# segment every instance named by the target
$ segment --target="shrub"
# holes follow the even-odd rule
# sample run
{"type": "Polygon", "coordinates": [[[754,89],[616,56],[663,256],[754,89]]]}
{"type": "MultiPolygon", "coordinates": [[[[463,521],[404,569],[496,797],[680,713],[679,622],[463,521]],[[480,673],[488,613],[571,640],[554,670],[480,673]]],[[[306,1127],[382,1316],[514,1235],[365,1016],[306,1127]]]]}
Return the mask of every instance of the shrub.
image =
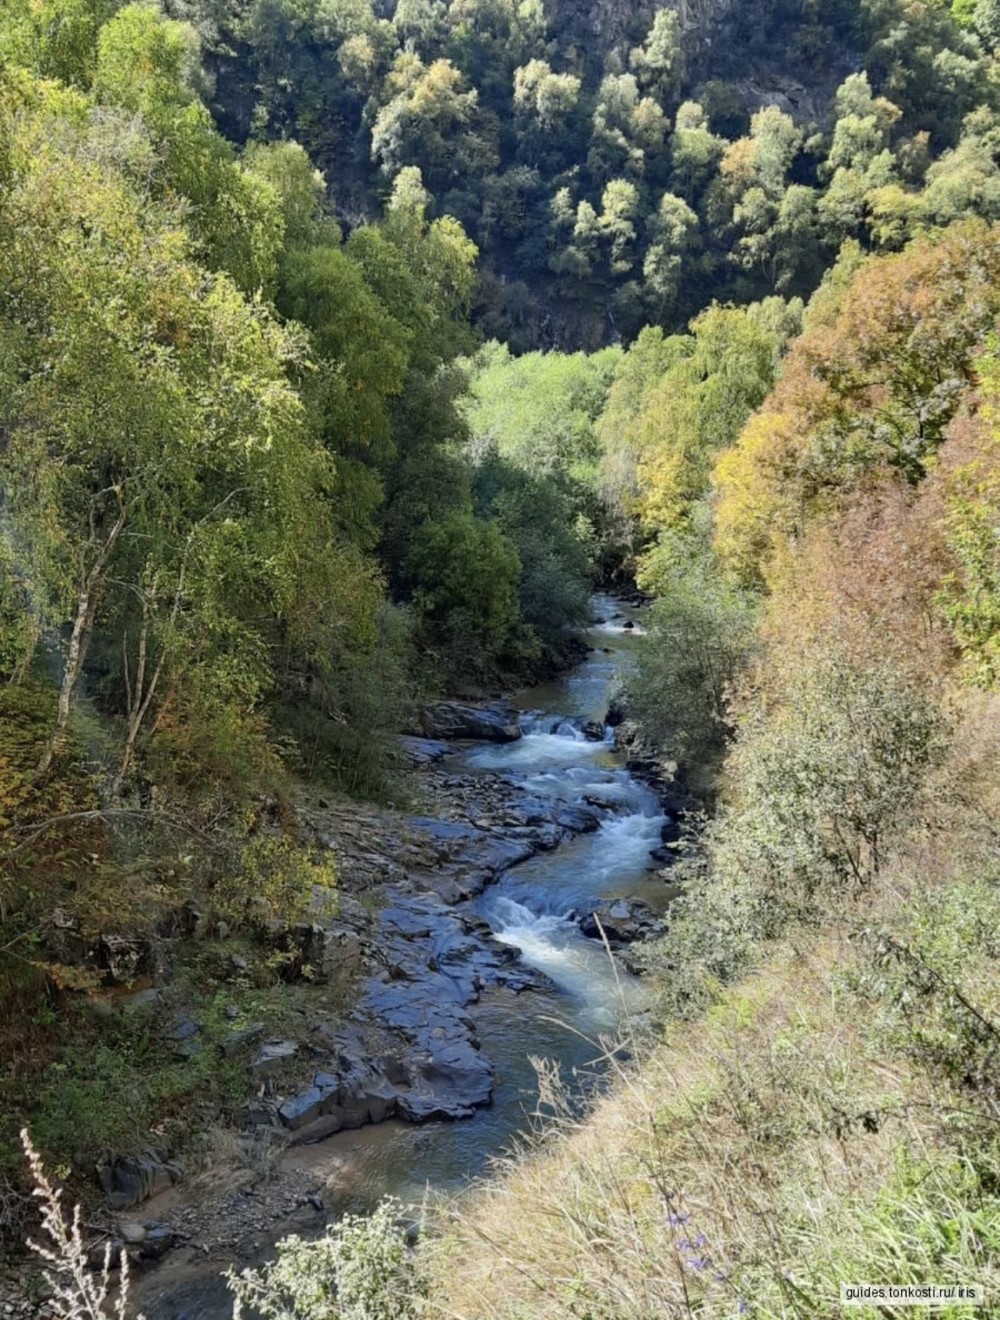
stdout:
{"type": "Polygon", "coordinates": [[[709,833],[708,848],[715,873],[742,879],[777,903],[800,913],[814,902],[869,887],[883,868],[891,836],[919,814],[916,797],[924,775],[942,748],[943,717],[924,690],[891,662],[872,655],[860,661],[840,652],[830,640],[824,649],[798,656],[779,703],[766,707],[760,701],[746,714],[727,772],[738,790],[709,833]]]}
{"type": "Polygon", "coordinates": [[[246,1306],[265,1320],[417,1320],[427,1288],[411,1262],[403,1231],[399,1225],[400,1206],[388,1198],[369,1217],[347,1215],[327,1229],[326,1235],[310,1243],[292,1235],[277,1244],[277,1259],[258,1270],[231,1271],[226,1275],[235,1298],[234,1320],[240,1320],[246,1306]]]}

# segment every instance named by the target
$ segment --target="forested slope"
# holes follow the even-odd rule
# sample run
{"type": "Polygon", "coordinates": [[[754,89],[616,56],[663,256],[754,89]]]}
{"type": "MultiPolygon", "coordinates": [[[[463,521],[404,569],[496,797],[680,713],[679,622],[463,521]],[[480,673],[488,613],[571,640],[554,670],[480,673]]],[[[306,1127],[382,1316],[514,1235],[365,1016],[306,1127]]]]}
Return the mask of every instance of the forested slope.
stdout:
{"type": "Polygon", "coordinates": [[[895,248],[923,222],[942,223],[970,209],[992,217],[997,207],[992,112],[967,119],[971,111],[996,104],[988,51],[999,23],[989,0],[957,5],[848,0],[821,5],[792,0],[705,0],[677,5],[403,0],[398,5],[260,0],[226,7],[178,0],[171,12],[194,23],[205,43],[212,79],[206,94],[227,136],[238,142],[292,135],[328,174],[336,210],[350,226],[373,215],[400,167],[418,167],[437,214],[456,215],[482,252],[475,316],[485,332],[516,347],[595,348],[654,320],[678,329],[710,300],[809,293],[846,237],[895,248]]]}

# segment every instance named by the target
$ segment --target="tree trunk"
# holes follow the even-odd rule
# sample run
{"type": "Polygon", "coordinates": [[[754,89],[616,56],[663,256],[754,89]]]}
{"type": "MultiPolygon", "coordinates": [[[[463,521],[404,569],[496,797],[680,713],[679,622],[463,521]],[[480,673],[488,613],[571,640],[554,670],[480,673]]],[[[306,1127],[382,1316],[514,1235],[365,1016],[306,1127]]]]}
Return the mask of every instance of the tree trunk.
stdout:
{"type": "Polygon", "coordinates": [[[125,523],[126,516],[120,493],[116,490],[119,503],[119,514],[94,563],[86,575],[78,596],[76,612],[60,688],[55,729],[36,767],[36,778],[47,772],[64,736],[70,713],[72,696],[84,663],[92,633],[101,578],[125,523]]]}

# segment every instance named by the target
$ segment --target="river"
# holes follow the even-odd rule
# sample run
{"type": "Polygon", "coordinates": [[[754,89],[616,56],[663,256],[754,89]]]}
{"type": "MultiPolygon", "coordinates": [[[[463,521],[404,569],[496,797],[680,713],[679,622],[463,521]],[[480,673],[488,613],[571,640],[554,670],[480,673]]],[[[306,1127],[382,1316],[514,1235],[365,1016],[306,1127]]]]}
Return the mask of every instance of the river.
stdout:
{"type": "MultiPolygon", "coordinates": [[[[457,773],[513,776],[526,797],[610,806],[597,832],[579,835],[507,872],[467,906],[489,924],[498,940],[518,949],[520,958],[547,976],[552,988],[518,995],[496,989],[485,994],[473,1013],[482,1050],[496,1065],[494,1102],[465,1121],[414,1126],[394,1121],[339,1134],[319,1144],[293,1149],[286,1162],[308,1168],[329,1213],[368,1209],[386,1194],[418,1207],[427,1192],[459,1192],[531,1124],[539,1097],[532,1056],[556,1060],[571,1093],[579,1094],[595,1077],[595,1063],[628,1014],[643,1010],[644,986],[607,955],[601,942],[582,936],[578,919],[616,897],[638,899],[661,912],[670,894],[651,863],[650,852],[659,846],[663,818],[656,794],[629,773],[607,730],[604,741],[587,740],[581,728],[587,721],[603,721],[613,687],[630,660],[643,613],[600,595],[594,601],[597,622],[587,637],[593,649],[587,660],[561,680],[516,694],[524,736],[514,743],[472,745],[448,758],[457,773]]],[[[141,1288],[141,1302],[149,1320],[221,1320],[230,1314],[227,1292],[218,1277],[172,1278],[169,1265],[141,1288]]],[[[285,1232],[307,1227],[292,1222],[285,1232]]]]}

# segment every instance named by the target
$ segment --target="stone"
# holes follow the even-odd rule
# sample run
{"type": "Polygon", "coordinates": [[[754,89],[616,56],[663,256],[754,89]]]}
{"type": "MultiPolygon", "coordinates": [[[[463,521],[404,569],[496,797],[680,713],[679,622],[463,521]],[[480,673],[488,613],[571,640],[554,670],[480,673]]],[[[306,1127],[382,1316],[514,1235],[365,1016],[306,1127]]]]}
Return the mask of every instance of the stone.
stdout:
{"type": "Polygon", "coordinates": [[[178,1242],[178,1235],[165,1225],[152,1225],[147,1230],[145,1238],[140,1247],[139,1255],[142,1261],[158,1261],[178,1242]]]}
{"type": "Polygon", "coordinates": [[[151,963],[151,947],[148,941],[140,937],[125,934],[105,933],[98,940],[96,954],[98,963],[105,973],[107,980],[114,984],[126,985],[134,981],[141,972],[148,969],[151,963]]]}
{"type": "Polygon", "coordinates": [[[640,941],[654,938],[664,931],[665,923],[640,902],[620,899],[583,916],[579,923],[582,934],[586,937],[599,940],[606,937],[613,950],[640,941]]]}
{"type": "Polygon", "coordinates": [[[251,1071],[262,1072],[277,1068],[294,1058],[298,1053],[300,1048],[298,1042],[291,1040],[278,1040],[267,1042],[263,1044],[254,1058],[248,1066],[251,1071]]]}
{"type": "Polygon", "coordinates": [[[291,1139],[291,1146],[296,1147],[312,1144],[325,1140],[343,1130],[345,1126],[344,1113],[339,1107],[335,1106],[326,1114],[321,1115],[293,1132],[291,1139]]]}
{"type": "Polygon", "coordinates": [[[448,701],[425,706],[420,715],[420,733],[426,738],[434,740],[476,740],[500,742],[517,741],[522,735],[518,711],[510,702],[500,701],[485,705],[448,701]]]}
{"type": "Polygon", "coordinates": [[[453,750],[448,743],[433,739],[411,736],[402,736],[400,740],[404,752],[414,765],[425,766],[437,763],[453,750]]]}
{"type": "Polygon", "coordinates": [[[135,1221],[126,1221],[118,1224],[118,1232],[127,1245],[134,1245],[144,1241],[147,1234],[146,1228],[141,1224],[135,1221]]]}
{"type": "Polygon", "coordinates": [[[123,1012],[130,1013],[136,1011],[150,1011],[162,1005],[163,997],[161,991],[155,987],[148,987],[122,997],[118,1001],[119,1005],[123,1012]]]}
{"type": "Polygon", "coordinates": [[[281,1126],[277,1104],[273,1101],[262,1099],[253,1099],[244,1103],[242,1110],[242,1126],[244,1130],[250,1130],[261,1127],[277,1128],[281,1126]]]}
{"type": "Polygon", "coordinates": [[[97,1169],[100,1184],[112,1209],[125,1210],[139,1204],[172,1186],[180,1177],[180,1167],[169,1162],[162,1150],[151,1148],[138,1154],[107,1157],[98,1164],[97,1169]]]}
{"type": "Polygon", "coordinates": [[[281,1104],[278,1110],[279,1117],[284,1125],[294,1131],[320,1117],[327,1097],[326,1093],[318,1087],[311,1086],[291,1097],[281,1104]]]}
{"type": "Polygon", "coordinates": [[[174,1025],[167,1036],[168,1041],[181,1042],[186,1041],[198,1035],[202,1030],[201,1025],[191,1018],[186,1016],[181,1016],[175,1020],[174,1025]]]}
{"type": "Polygon", "coordinates": [[[219,1047],[224,1055],[230,1056],[249,1044],[254,1043],[262,1037],[265,1031],[265,1024],[261,1022],[253,1024],[247,1028],[231,1033],[221,1041],[219,1047]]]}

